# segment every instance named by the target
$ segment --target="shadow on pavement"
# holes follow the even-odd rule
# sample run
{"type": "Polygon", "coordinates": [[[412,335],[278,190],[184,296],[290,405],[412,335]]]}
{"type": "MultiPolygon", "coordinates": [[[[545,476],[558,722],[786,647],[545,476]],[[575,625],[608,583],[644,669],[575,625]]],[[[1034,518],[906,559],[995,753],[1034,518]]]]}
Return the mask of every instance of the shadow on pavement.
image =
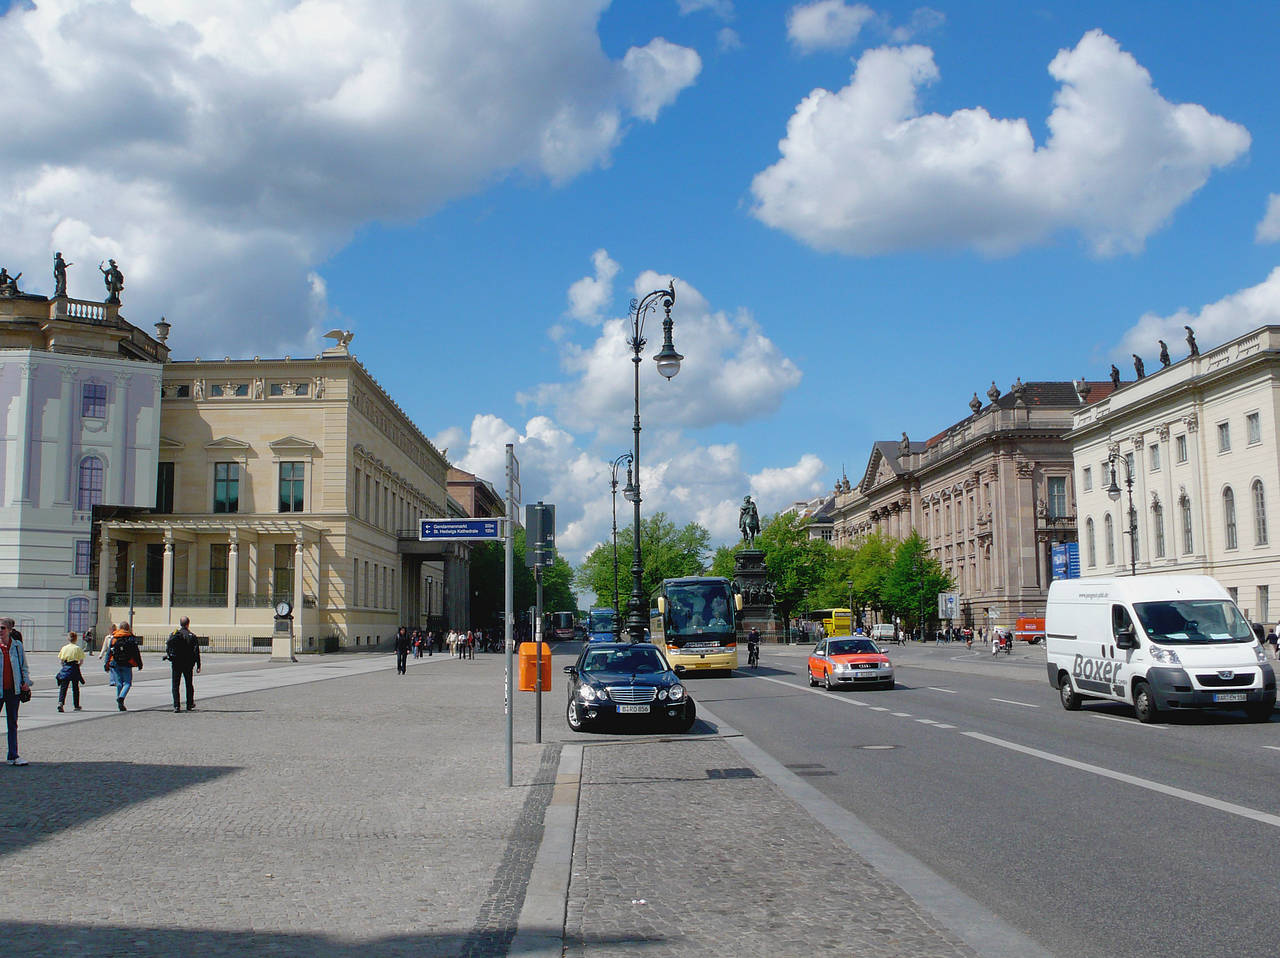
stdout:
{"type": "Polygon", "coordinates": [[[0,776],[0,806],[5,809],[4,827],[0,827],[0,856],[9,855],[65,829],[80,826],[100,815],[124,810],[159,796],[202,785],[241,770],[235,766],[183,766],[139,764],[118,761],[108,762],[36,763],[21,769],[6,769],[7,774],[0,776]],[[62,813],[73,803],[75,815],[62,813]],[[94,802],[83,802],[84,796],[94,796],[94,802]]]}

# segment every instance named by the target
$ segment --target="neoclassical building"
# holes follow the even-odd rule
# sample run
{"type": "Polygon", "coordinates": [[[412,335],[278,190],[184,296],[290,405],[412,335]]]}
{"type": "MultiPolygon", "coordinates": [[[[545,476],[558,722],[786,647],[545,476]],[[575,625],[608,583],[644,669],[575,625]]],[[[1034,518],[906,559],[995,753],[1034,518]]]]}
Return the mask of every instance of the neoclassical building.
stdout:
{"type": "Polygon", "coordinates": [[[874,531],[899,540],[916,531],[926,540],[935,558],[953,577],[960,595],[963,624],[970,626],[1011,625],[1019,614],[1042,614],[1051,573],[1051,545],[1076,540],[1072,452],[1065,438],[1073,425],[1073,415],[1088,398],[1106,394],[1111,383],[1017,382],[1003,395],[992,383],[986,405],[975,395],[970,402],[971,414],[926,441],[879,441],[874,443],[861,481],[855,487],[845,479],[838,488],[832,513],[834,544],[852,547],[874,531]]]}
{"type": "Polygon", "coordinates": [[[1081,536],[1080,559],[1082,576],[1178,572],[1212,575],[1228,588],[1248,617],[1270,624],[1280,611],[1269,590],[1280,585],[1280,546],[1274,529],[1280,493],[1280,326],[1264,326],[1207,352],[1193,354],[1076,411],[1069,436],[1077,481],[1081,536]],[[1130,492],[1137,529],[1135,555],[1130,534],[1130,492]]]}
{"type": "Polygon", "coordinates": [[[64,643],[67,630],[82,632],[94,623],[92,530],[95,513],[105,507],[134,508],[153,502],[160,429],[162,364],[168,359],[163,319],[154,338],[122,318],[119,304],[21,293],[15,282],[0,284],[0,407],[4,410],[0,449],[0,609],[17,620],[29,650],[56,650],[64,643]]]}
{"type": "Polygon", "coordinates": [[[171,362],[164,369],[157,459],[151,467],[149,509],[104,520],[99,527],[99,622],[124,620],[133,601],[135,630],[148,636],[167,632],[183,614],[218,648],[269,646],[275,606],[282,598],[292,605],[298,650],[373,646],[393,635],[398,625],[466,627],[468,587],[466,545],[417,541],[418,519],[465,514],[448,496],[446,459],[342,343],[313,358],[171,362]]]}

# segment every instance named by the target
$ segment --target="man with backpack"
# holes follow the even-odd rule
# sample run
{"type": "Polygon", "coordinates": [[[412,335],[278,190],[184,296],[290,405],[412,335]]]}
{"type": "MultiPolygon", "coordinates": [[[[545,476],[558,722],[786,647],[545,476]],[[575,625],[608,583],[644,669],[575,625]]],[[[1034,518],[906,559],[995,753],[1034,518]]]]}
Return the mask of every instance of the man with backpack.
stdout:
{"type": "Polygon", "coordinates": [[[176,714],[181,711],[180,702],[180,682],[185,680],[187,711],[193,711],[194,704],[193,669],[197,674],[201,669],[199,638],[189,630],[189,618],[183,615],[180,619],[180,627],[171,634],[167,640],[165,657],[171,664],[173,710],[176,714]]]}
{"type": "Polygon", "coordinates": [[[140,653],[140,648],[128,622],[124,622],[114,630],[106,653],[107,659],[104,665],[111,675],[111,684],[116,687],[117,706],[119,711],[126,711],[125,700],[132,684],[132,673],[134,668],[141,670],[143,665],[140,653]]]}

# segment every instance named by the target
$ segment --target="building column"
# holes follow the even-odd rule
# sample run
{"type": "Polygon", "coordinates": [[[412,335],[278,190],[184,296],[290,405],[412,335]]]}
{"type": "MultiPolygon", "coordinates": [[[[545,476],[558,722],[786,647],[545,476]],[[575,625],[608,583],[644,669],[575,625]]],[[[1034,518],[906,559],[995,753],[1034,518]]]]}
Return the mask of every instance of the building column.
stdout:
{"type": "Polygon", "coordinates": [[[239,561],[238,548],[238,534],[233,530],[229,539],[228,556],[227,601],[231,624],[235,625],[237,621],[238,603],[238,565],[239,561]]]}
{"type": "Polygon", "coordinates": [[[174,568],[174,541],[172,529],[165,529],[163,541],[162,580],[161,615],[166,624],[170,622],[172,607],[174,568]]]}
{"type": "Polygon", "coordinates": [[[24,502],[30,502],[31,441],[32,437],[31,406],[32,382],[34,371],[32,364],[28,362],[19,365],[19,393],[14,406],[18,412],[18,435],[10,481],[6,481],[6,489],[16,491],[13,500],[24,502]]]}
{"type": "Polygon", "coordinates": [[[100,528],[100,552],[98,566],[98,586],[96,623],[106,622],[107,596],[113,585],[112,577],[111,554],[112,539],[103,524],[100,528]]]}
{"type": "Polygon", "coordinates": [[[72,503],[73,487],[71,463],[72,437],[76,435],[75,427],[76,419],[74,386],[77,370],[73,367],[63,367],[60,400],[62,415],[61,442],[57,443],[56,469],[57,475],[54,505],[68,506],[72,503]]]}
{"type": "Polygon", "coordinates": [[[115,390],[111,408],[109,412],[111,427],[111,461],[108,468],[104,503],[115,505],[126,505],[124,492],[126,468],[125,457],[125,443],[128,427],[125,417],[127,412],[127,387],[130,378],[128,374],[120,373],[115,376],[115,390]]]}
{"type": "Polygon", "coordinates": [[[1201,463],[1207,460],[1204,444],[1207,440],[1200,430],[1198,414],[1186,417],[1189,440],[1193,487],[1189,492],[1193,507],[1193,528],[1196,539],[1194,543],[1193,557],[1198,557],[1203,565],[1205,574],[1212,574],[1213,568],[1209,560],[1208,523],[1207,519],[1209,504],[1206,500],[1203,486],[1201,463]]]}
{"type": "Polygon", "coordinates": [[[303,637],[302,630],[302,623],[304,604],[303,584],[304,562],[303,537],[301,531],[295,535],[293,599],[295,630],[295,638],[300,642],[303,637]]]}

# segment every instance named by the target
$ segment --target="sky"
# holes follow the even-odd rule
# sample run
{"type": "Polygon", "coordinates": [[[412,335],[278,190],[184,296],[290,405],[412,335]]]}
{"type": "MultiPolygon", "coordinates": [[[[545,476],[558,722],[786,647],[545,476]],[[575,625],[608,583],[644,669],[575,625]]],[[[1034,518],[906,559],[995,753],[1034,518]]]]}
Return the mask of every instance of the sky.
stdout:
{"type": "Polygon", "coordinates": [[[631,447],[633,389],[628,301],[675,282],[674,342],[686,361],[670,382],[648,360],[661,344],[660,312],[647,318],[641,384],[643,510],[706,525],[716,545],[733,541],[741,496],[753,494],[763,516],[862,476],[874,440],[929,437],[968,415],[970,396],[1016,380],[1105,379],[1113,361],[1132,379],[1132,352],[1156,368],[1159,338],[1181,359],[1187,323],[1205,349],[1280,316],[1280,57],[1280,3],[966,2],[920,4],[719,0],[84,0],[0,3],[0,83],[10,115],[0,146],[0,261],[27,291],[51,293],[53,251],[65,254],[72,297],[103,298],[99,262],[114,257],[125,274],[122,315],[145,329],[166,316],[175,359],[317,354],[329,329],[352,330],[351,350],[452,462],[502,487],[504,443],[515,443],[525,500],[556,503],[560,552],[574,564],[611,533],[610,461],[631,447]]]}

